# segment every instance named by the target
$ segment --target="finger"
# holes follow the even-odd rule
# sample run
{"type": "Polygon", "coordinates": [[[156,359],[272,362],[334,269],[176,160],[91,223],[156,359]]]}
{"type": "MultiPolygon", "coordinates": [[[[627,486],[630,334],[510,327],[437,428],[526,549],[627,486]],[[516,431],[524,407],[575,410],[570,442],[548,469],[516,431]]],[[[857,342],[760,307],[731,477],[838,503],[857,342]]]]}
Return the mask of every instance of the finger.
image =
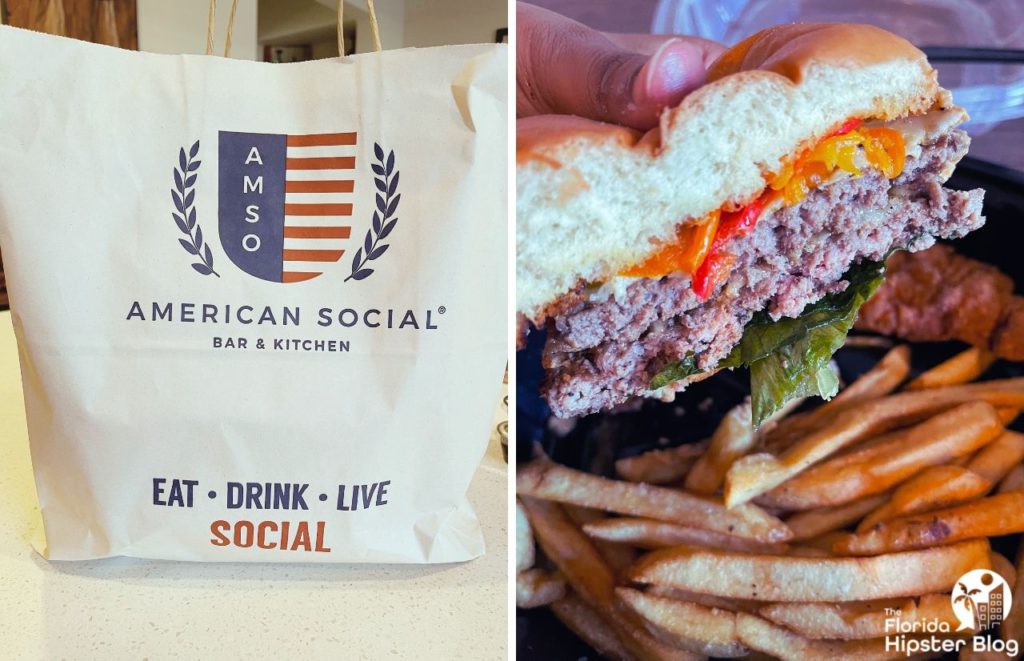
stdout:
{"type": "Polygon", "coordinates": [[[604,33],[609,40],[621,48],[645,55],[653,55],[662,44],[671,39],[676,38],[687,42],[697,47],[702,53],[702,60],[706,70],[725,50],[725,46],[717,42],[699,37],[685,36],[638,34],[616,33],[604,33]]]}
{"type": "Polygon", "coordinates": [[[678,104],[686,94],[702,84],[705,78],[704,46],[676,38],[667,40],[649,57],[619,47],[603,34],[546,10],[520,3],[517,8],[517,115],[521,117],[545,113],[568,114],[645,129],[655,126],[663,107],[678,104]]]}

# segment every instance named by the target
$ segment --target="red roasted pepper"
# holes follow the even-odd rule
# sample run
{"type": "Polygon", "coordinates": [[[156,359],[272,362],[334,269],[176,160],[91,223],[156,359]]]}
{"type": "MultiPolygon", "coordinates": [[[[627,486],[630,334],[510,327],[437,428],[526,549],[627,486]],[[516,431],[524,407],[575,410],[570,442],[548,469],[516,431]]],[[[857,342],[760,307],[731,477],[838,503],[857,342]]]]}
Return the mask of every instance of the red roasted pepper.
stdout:
{"type": "Polygon", "coordinates": [[[692,276],[692,283],[693,291],[701,301],[706,301],[719,283],[728,273],[731,268],[735,258],[732,254],[719,251],[715,251],[710,254],[692,276]]]}
{"type": "Polygon", "coordinates": [[[722,248],[731,239],[748,235],[754,229],[770,195],[763,195],[739,210],[722,214],[712,246],[707,256],[692,276],[692,288],[700,300],[707,300],[727,269],[731,266],[734,258],[731,254],[722,252],[722,248]]]}
{"type": "Polygon", "coordinates": [[[850,118],[843,123],[837,130],[825,137],[832,137],[848,133],[861,125],[863,120],[859,118],[850,118]]]}
{"type": "Polygon", "coordinates": [[[733,238],[746,236],[752,231],[765,207],[766,196],[762,195],[755,200],[738,211],[723,213],[718,228],[712,247],[712,252],[733,238]]]}

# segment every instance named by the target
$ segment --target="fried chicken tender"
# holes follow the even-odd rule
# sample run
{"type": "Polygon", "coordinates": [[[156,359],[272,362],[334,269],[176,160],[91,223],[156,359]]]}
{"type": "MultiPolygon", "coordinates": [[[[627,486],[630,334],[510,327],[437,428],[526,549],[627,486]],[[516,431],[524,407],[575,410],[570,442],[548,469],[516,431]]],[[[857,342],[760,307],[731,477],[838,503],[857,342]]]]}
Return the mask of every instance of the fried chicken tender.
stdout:
{"type": "Polygon", "coordinates": [[[897,336],[910,341],[940,341],[957,339],[988,350],[1005,359],[1024,360],[1024,297],[1013,295],[1014,282],[1010,278],[991,265],[959,255],[947,245],[937,245],[919,253],[898,252],[888,259],[886,281],[862,309],[856,325],[859,329],[897,336]]]}

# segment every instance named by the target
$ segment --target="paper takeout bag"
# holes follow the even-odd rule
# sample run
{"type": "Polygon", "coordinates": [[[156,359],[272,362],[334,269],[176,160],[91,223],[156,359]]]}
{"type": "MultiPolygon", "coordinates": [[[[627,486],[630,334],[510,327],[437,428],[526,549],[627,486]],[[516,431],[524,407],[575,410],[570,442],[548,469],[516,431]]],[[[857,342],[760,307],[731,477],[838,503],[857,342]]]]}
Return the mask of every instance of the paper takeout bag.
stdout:
{"type": "Polygon", "coordinates": [[[489,45],[403,50],[291,65],[136,53],[4,27],[0,29],[0,238],[20,352],[32,457],[49,558],[74,560],[118,555],[206,561],[437,562],[467,560],[483,553],[482,533],[465,493],[484,449],[506,358],[506,47],[489,45]]]}

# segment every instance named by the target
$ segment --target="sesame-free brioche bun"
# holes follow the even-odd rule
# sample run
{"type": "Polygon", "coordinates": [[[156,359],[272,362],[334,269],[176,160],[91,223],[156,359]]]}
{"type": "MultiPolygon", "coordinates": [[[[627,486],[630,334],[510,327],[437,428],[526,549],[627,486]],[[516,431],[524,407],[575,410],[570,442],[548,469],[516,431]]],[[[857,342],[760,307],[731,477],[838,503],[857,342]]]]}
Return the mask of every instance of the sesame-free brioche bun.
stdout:
{"type": "Polygon", "coordinates": [[[574,117],[546,115],[517,121],[517,314],[537,325],[582,283],[601,282],[648,257],[661,241],[672,240],[680,223],[696,222],[718,208],[748,203],[762,192],[768,174],[779,171],[787,157],[825,137],[849,118],[889,120],[951,105],[950,95],[937,84],[936,74],[921,51],[902,38],[873,26],[850,24],[791,24],[760,31],[724,53],[708,72],[708,82],[661,116],[659,127],[646,133],[574,117]]]}

